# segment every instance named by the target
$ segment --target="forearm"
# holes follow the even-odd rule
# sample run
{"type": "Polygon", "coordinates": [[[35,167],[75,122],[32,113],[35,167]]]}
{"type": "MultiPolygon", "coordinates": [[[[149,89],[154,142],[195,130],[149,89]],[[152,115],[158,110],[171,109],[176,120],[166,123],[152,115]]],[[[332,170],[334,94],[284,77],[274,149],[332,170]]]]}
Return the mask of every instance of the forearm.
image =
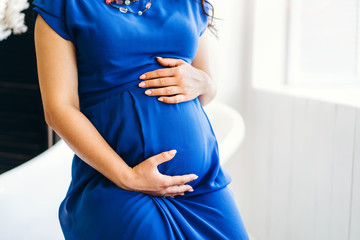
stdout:
{"type": "Polygon", "coordinates": [[[125,182],[128,182],[130,168],[116,152],[111,147],[105,140],[91,122],[77,109],[71,106],[58,108],[50,114],[47,114],[47,122],[70,147],[81,159],[105,176],[120,188],[127,189],[125,182]]]}
{"type": "Polygon", "coordinates": [[[207,74],[203,71],[204,79],[204,88],[203,86],[204,91],[200,96],[199,94],[198,98],[202,106],[204,106],[211,102],[215,97],[216,96],[217,88],[216,82],[207,74]]]}

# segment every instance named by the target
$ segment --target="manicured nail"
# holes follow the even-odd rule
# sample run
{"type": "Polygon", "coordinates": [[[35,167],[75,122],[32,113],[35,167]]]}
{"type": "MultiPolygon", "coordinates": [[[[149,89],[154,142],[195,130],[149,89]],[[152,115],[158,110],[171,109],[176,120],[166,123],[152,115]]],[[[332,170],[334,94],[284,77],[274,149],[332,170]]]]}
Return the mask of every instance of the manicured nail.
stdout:
{"type": "Polygon", "coordinates": [[[171,155],[175,155],[177,151],[178,150],[172,149],[174,150],[170,150],[169,152],[171,155]]]}
{"type": "Polygon", "coordinates": [[[145,94],[150,95],[151,93],[151,91],[150,90],[146,90],[145,93],[145,94]]]}
{"type": "Polygon", "coordinates": [[[193,192],[194,190],[192,187],[189,191],[189,192],[193,192]]]}
{"type": "Polygon", "coordinates": [[[145,84],[146,83],[142,82],[141,83],[140,82],[138,86],[141,87],[145,86],[145,84]]]}
{"type": "Polygon", "coordinates": [[[198,178],[198,176],[196,174],[194,177],[194,180],[198,178]]]}
{"type": "Polygon", "coordinates": [[[138,78],[142,79],[145,79],[146,75],[145,77],[145,74],[143,74],[138,78]]]}
{"type": "Polygon", "coordinates": [[[159,101],[163,102],[163,98],[158,98],[159,101]]]}
{"type": "Polygon", "coordinates": [[[162,59],[162,57],[158,56],[155,58],[162,59]]]}

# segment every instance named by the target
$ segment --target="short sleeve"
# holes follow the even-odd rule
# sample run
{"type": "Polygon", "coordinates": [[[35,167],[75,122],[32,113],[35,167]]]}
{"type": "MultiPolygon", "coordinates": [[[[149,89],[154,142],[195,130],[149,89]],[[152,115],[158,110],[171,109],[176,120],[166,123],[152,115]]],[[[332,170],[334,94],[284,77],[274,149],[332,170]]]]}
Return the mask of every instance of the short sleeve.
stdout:
{"type": "Polygon", "coordinates": [[[31,3],[34,5],[33,10],[33,17],[34,25],[36,20],[37,14],[40,14],[41,16],[50,27],[64,39],[72,41],[72,39],[69,33],[66,23],[65,4],[65,0],[35,0],[31,3]]]}
{"type": "MultiPolygon", "coordinates": [[[[206,30],[208,26],[208,22],[209,16],[204,13],[203,9],[201,8],[203,7],[200,7],[201,11],[201,15],[202,21],[200,29],[200,35],[201,37],[206,30]]],[[[211,14],[210,9],[210,5],[208,1],[206,1],[204,2],[204,6],[206,13],[208,13],[210,15],[211,14]]]]}

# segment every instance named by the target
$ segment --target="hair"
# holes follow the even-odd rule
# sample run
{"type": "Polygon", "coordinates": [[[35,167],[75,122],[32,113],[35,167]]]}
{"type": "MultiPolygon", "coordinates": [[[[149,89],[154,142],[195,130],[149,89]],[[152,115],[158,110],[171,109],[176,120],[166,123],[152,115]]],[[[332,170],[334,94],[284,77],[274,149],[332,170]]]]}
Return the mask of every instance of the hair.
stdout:
{"type": "Polygon", "coordinates": [[[209,29],[216,38],[218,38],[217,31],[217,30],[213,22],[214,18],[215,18],[214,15],[214,8],[212,4],[206,0],[201,0],[201,4],[203,12],[209,17],[210,17],[210,21],[208,23],[208,27],[209,29]],[[206,12],[205,7],[205,3],[209,4],[211,8],[210,7],[211,11],[211,15],[208,15],[210,14],[206,12]]]}

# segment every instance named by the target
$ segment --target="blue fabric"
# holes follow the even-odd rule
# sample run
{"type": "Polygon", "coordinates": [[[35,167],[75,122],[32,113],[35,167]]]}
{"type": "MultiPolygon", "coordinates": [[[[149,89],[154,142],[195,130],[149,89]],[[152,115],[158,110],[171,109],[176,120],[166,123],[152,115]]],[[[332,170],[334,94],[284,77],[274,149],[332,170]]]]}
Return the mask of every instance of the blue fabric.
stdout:
{"type": "MultiPolygon", "coordinates": [[[[230,175],[222,169],[219,163],[218,144],[209,120],[198,99],[176,104],[168,104],[159,102],[156,97],[151,97],[144,94],[145,90],[136,85],[141,81],[137,78],[143,73],[163,67],[157,63],[155,56],[180,58],[189,63],[194,59],[198,48],[199,38],[206,29],[208,19],[201,9],[200,0],[152,0],[152,7],[141,16],[129,13],[125,14],[105,4],[105,0],[33,0],[34,20],[39,13],[54,31],[67,40],[72,41],[76,48],[79,88],[80,110],[93,124],[109,144],[124,160],[131,168],[144,160],[163,151],[177,149],[177,153],[173,159],[158,166],[160,172],[168,175],[197,174],[200,178],[189,183],[194,188],[194,192],[186,192],[184,196],[163,198],[121,189],[74,154],[72,166],[72,180],[67,193],[59,208],[59,218],[64,235],[68,239],[159,239],[163,240],[180,239],[248,239],[245,227],[235,203],[233,193],[227,186],[231,181],[230,175]]],[[[135,11],[142,10],[147,0],[141,0],[127,7],[135,11]]]]}

